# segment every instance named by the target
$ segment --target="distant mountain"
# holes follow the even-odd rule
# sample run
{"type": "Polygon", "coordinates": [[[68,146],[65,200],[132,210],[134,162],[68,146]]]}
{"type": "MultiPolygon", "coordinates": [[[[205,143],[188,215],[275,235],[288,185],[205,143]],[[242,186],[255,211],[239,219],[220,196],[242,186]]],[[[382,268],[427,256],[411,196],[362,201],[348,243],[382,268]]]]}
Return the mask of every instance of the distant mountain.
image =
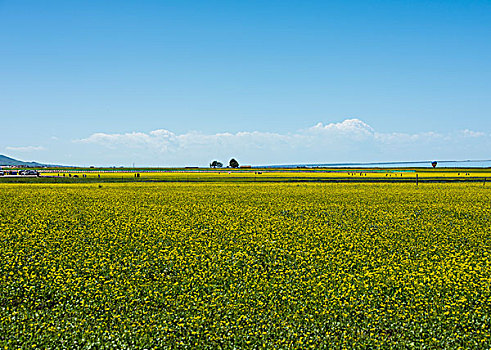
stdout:
{"type": "Polygon", "coordinates": [[[0,166],[22,166],[35,167],[39,167],[48,166],[48,165],[35,162],[26,162],[18,160],[2,155],[0,155],[0,166]]]}

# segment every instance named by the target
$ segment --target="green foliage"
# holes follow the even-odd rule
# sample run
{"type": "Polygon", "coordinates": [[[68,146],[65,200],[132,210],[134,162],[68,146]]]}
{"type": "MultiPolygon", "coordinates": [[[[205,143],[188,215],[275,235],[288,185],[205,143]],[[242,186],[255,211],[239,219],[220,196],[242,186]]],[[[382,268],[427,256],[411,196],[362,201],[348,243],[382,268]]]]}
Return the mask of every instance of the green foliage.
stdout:
{"type": "Polygon", "coordinates": [[[238,168],[239,166],[239,165],[238,161],[233,158],[229,161],[229,166],[232,168],[238,168]]]}

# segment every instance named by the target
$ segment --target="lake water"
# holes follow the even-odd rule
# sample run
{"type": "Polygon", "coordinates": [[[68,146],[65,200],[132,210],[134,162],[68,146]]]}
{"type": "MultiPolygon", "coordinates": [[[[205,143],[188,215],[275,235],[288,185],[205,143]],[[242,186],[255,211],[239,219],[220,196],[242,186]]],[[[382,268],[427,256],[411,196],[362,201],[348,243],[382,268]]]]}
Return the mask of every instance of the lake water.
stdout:
{"type": "MultiPolygon", "coordinates": [[[[305,167],[309,168],[322,167],[336,167],[371,168],[387,168],[416,167],[431,168],[432,166],[431,161],[416,161],[412,162],[381,162],[359,163],[341,163],[309,164],[276,165],[262,166],[256,166],[263,168],[290,168],[305,167]]],[[[437,162],[437,168],[491,168],[491,160],[463,160],[455,161],[451,160],[441,161],[436,160],[437,162]]]]}

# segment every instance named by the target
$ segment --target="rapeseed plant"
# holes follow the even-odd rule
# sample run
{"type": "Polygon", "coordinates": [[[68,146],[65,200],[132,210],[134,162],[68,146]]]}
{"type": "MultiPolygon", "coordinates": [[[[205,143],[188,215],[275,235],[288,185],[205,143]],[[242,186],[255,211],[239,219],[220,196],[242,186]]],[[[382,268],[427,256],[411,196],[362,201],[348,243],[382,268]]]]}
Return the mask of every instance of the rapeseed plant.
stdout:
{"type": "Polygon", "coordinates": [[[339,184],[158,184],[107,184],[102,188],[88,184],[42,185],[0,184],[0,347],[5,348],[235,348],[361,348],[372,347],[489,348],[491,344],[491,265],[489,261],[491,250],[491,192],[487,187],[471,184],[339,184]]]}

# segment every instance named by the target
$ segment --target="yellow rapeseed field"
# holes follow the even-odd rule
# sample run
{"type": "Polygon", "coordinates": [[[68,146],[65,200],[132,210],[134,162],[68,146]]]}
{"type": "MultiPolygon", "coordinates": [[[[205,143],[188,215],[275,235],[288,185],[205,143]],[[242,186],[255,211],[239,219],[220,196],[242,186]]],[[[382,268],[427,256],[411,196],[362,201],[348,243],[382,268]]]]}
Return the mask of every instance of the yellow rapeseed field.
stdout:
{"type": "Polygon", "coordinates": [[[491,188],[482,184],[339,184],[236,183],[115,183],[99,184],[0,184],[0,347],[6,349],[29,348],[118,348],[364,348],[368,347],[469,348],[491,348],[491,188]]]}

